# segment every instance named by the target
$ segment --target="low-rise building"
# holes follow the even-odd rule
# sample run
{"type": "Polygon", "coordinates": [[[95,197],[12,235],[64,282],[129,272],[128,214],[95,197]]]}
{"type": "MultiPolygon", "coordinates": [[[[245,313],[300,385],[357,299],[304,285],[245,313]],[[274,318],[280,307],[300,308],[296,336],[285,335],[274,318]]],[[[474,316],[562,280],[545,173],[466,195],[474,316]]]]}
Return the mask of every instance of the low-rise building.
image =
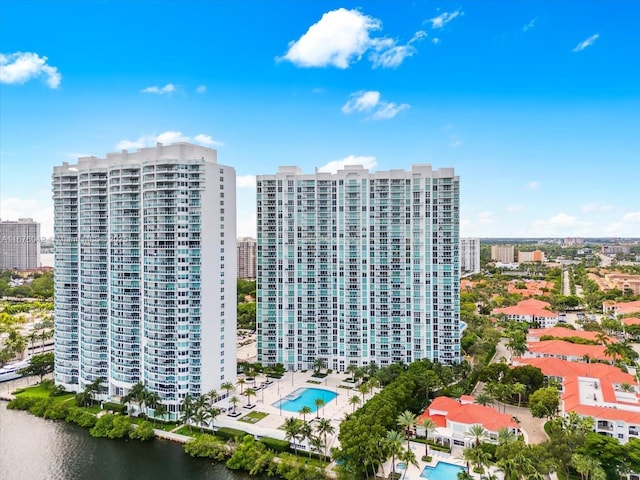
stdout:
{"type": "Polygon", "coordinates": [[[639,301],[625,302],[616,302],[608,301],[603,303],[603,313],[610,313],[616,315],[620,315],[638,312],[640,312],[640,299],[639,301]]]}
{"type": "Polygon", "coordinates": [[[581,362],[600,361],[611,362],[614,358],[605,354],[606,346],[602,345],[590,345],[574,343],[562,340],[555,339],[551,340],[527,342],[527,347],[528,351],[523,354],[523,358],[556,358],[576,362],[581,362]]]}
{"type": "MultiPolygon", "coordinates": [[[[546,339],[562,339],[574,337],[575,338],[579,338],[596,343],[600,343],[600,332],[576,330],[564,327],[556,326],[557,327],[545,328],[529,329],[527,336],[527,341],[530,342],[541,341],[542,338],[546,337],[546,339]]],[[[607,336],[604,340],[608,343],[617,342],[615,338],[607,336]]]]}
{"type": "Polygon", "coordinates": [[[538,250],[533,251],[518,251],[518,263],[539,262],[545,262],[546,258],[544,252],[538,250]]]}
{"type": "MultiPolygon", "coordinates": [[[[469,429],[475,425],[482,425],[488,433],[488,442],[497,443],[498,431],[502,428],[506,428],[516,434],[522,433],[517,424],[510,415],[498,413],[494,408],[473,403],[475,397],[463,396],[459,401],[448,397],[442,396],[436,398],[419,418],[417,422],[419,426],[423,419],[430,418],[437,426],[436,430],[429,437],[439,444],[450,447],[456,446],[463,447],[472,446],[473,439],[469,437],[469,429]]],[[[420,426],[417,432],[423,434],[425,430],[420,431],[420,426]]]]}
{"type": "Polygon", "coordinates": [[[492,309],[492,315],[501,314],[506,315],[508,319],[517,321],[537,323],[544,328],[555,326],[559,317],[557,313],[550,310],[551,306],[549,303],[535,299],[528,299],[520,302],[514,306],[492,309]]]}

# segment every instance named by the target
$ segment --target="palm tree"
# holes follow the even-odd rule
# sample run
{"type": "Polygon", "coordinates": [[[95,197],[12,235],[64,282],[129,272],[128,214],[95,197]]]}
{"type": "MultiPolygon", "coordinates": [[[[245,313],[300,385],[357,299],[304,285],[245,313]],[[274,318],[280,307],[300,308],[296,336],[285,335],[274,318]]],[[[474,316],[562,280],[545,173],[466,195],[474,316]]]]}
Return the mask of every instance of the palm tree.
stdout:
{"type": "Polygon", "coordinates": [[[350,397],[348,401],[352,406],[353,407],[352,412],[353,414],[355,411],[355,406],[361,402],[360,399],[360,397],[356,395],[355,395],[351,397],[350,397]]]}
{"type": "Polygon", "coordinates": [[[319,374],[322,370],[326,368],[326,360],[318,356],[313,363],[313,370],[315,374],[319,374]]]}
{"type": "Polygon", "coordinates": [[[300,434],[301,440],[306,440],[308,445],[309,445],[309,459],[311,456],[311,441],[314,439],[313,430],[310,424],[304,421],[300,429],[300,434]]]}
{"type": "Polygon", "coordinates": [[[193,420],[198,424],[200,428],[200,432],[203,433],[203,424],[207,423],[209,419],[209,413],[206,407],[204,408],[198,408],[195,412],[193,416],[193,420]]]}
{"type": "Polygon", "coordinates": [[[148,394],[146,387],[141,381],[133,385],[126,395],[122,397],[122,402],[126,404],[133,402],[137,404],[139,409],[141,413],[143,413],[144,405],[146,398],[148,394]]]}
{"type": "MultiPolygon", "coordinates": [[[[414,465],[414,466],[418,467],[419,465],[417,461],[415,453],[410,449],[406,449],[401,452],[398,458],[405,463],[406,467],[410,465],[414,465]]],[[[402,476],[403,480],[406,475],[408,468],[405,468],[402,476]]]]}
{"type": "Polygon", "coordinates": [[[145,404],[149,407],[153,409],[154,409],[154,426],[155,424],[155,410],[157,407],[160,400],[160,396],[155,392],[148,392],[146,395],[145,400],[145,404]]]}
{"type": "Polygon", "coordinates": [[[483,392],[482,392],[475,396],[474,403],[476,403],[485,406],[492,404],[493,404],[494,400],[494,398],[491,394],[483,392]]]}
{"type": "Polygon", "coordinates": [[[314,400],[314,404],[316,408],[316,418],[320,418],[319,417],[320,408],[324,407],[326,404],[326,402],[321,398],[317,398],[314,400]]]}
{"type": "Polygon", "coordinates": [[[480,444],[484,442],[488,437],[488,433],[486,429],[482,425],[478,424],[475,424],[470,427],[464,436],[472,440],[473,446],[476,449],[478,449],[480,444]]]}
{"type": "Polygon", "coordinates": [[[474,478],[467,470],[463,470],[457,473],[457,480],[474,480],[474,478]]]}
{"type": "Polygon", "coordinates": [[[244,394],[247,398],[247,406],[250,407],[251,405],[251,400],[250,400],[252,396],[256,396],[257,395],[256,391],[252,388],[247,388],[244,392],[244,394]]]}
{"type": "Polygon", "coordinates": [[[233,391],[235,388],[233,384],[233,383],[227,381],[221,384],[220,388],[226,391],[226,396],[228,397],[231,391],[233,391]]]}
{"type": "Polygon", "coordinates": [[[243,395],[243,390],[244,384],[245,386],[247,382],[246,381],[244,378],[239,378],[236,383],[236,385],[239,385],[241,389],[240,395],[243,395]]]}
{"type": "Polygon", "coordinates": [[[285,432],[285,439],[289,440],[290,442],[293,441],[294,452],[297,456],[297,442],[301,433],[302,422],[294,417],[290,417],[285,420],[284,428],[285,432]]]}
{"type": "Polygon", "coordinates": [[[42,343],[41,344],[42,349],[41,352],[44,353],[44,351],[45,341],[50,339],[54,337],[54,332],[51,330],[44,330],[40,333],[39,337],[42,343]]]}
{"type": "Polygon", "coordinates": [[[416,424],[416,417],[413,413],[408,410],[406,410],[399,414],[396,420],[397,425],[403,428],[405,436],[407,440],[407,449],[410,449],[410,440],[413,433],[414,428],[416,424]]]}
{"type": "Polygon", "coordinates": [[[434,431],[437,427],[436,423],[429,417],[426,417],[420,421],[420,426],[425,429],[425,456],[429,456],[428,444],[429,438],[429,434],[434,431]]]}
{"type": "Polygon", "coordinates": [[[596,339],[600,345],[607,345],[609,341],[609,337],[603,332],[600,332],[595,335],[595,337],[596,339]]]}
{"type": "Polygon", "coordinates": [[[219,396],[217,391],[215,389],[211,389],[206,395],[207,396],[209,405],[213,405],[219,396]]]}
{"type": "Polygon", "coordinates": [[[517,382],[512,385],[512,392],[517,395],[518,395],[518,408],[520,408],[521,404],[522,394],[523,396],[526,392],[526,385],[523,384],[519,382],[517,382]]]}
{"type": "Polygon", "coordinates": [[[164,419],[168,413],[168,409],[167,409],[166,405],[162,404],[163,403],[158,403],[155,408],[154,417],[159,417],[161,422],[165,420],[164,419]]]}
{"type": "Polygon", "coordinates": [[[306,423],[306,415],[312,413],[312,411],[310,407],[306,405],[305,405],[299,410],[298,414],[299,412],[303,417],[303,423],[306,423]]]}
{"type": "Polygon", "coordinates": [[[233,412],[235,415],[236,411],[236,407],[239,402],[240,404],[240,399],[236,396],[232,396],[229,400],[229,404],[232,405],[233,405],[233,412]]]}
{"type": "Polygon", "coordinates": [[[398,455],[402,452],[403,436],[401,433],[394,430],[390,430],[392,431],[387,431],[385,442],[388,452],[392,459],[392,470],[391,477],[395,479],[395,469],[396,459],[398,455]]]}
{"type": "Polygon", "coordinates": [[[193,399],[190,394],[186,394],[185,398],[183,400],[181,407],[182,414],[180,418],[180,421],[189,426],[189,430],[191,433],[191,421],[193,420],[195,412],[195,407],[193,399]]]}
{"type": "Polygon", "coordinates": [[[324,445],[324,456],[327,457],[327,435],[334,435],[335,429],[329,419],[323,418],[317,422],[315,427],[319,437],[322,437],[324,445]]]}
{"type": "Polygon", "coordinates": [[[214,430],[215,426],[215,421],[216,417],[221,413],[220,409],[215,407],[216,406],[210,406],[207,410],[209,419],[211,423],[211,429],[214,430]]]}
{"type": "Polygon", "coordinates": [[[369,384],[367,382],[363,382],[365,383],[360,384],[357,389],[362,395],[362,402],[364,405],[365,399],[365,395],[371,392],[371,388],[369,384]]]}
{"type": "Polygon", "coordinates": [[[501,427],[498,431],[498,445],[507,445],[517,440],[517,436],[513,431],[506,427],[501,427]]]}

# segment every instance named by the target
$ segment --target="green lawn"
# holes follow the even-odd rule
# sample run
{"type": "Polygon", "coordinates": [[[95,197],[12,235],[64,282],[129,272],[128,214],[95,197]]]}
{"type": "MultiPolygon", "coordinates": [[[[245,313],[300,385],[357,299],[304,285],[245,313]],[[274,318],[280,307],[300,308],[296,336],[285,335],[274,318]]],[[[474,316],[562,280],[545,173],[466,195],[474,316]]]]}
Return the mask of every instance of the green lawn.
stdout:
{"type": "Polygon", "coordinates": [[[240,418],[239,421],[247,423],[254,424],[261,420],[262,419],[268,416],[268,414],[264,412],[257,411],[253,411],[248,414],[240,418]]]}
{"type": "MultiPolygon", "coordinates": [[[[327,462],[320,460],[316,458],[308,458],[308,452],[302,451],[298,451],[297,458],[305,461],[303,462],[309,465],[318,467],[322,469],[326,468],[328,464],[327,462]]],[[[277,455],[281,458],[286,459],[284,458],[291,457],[296,458],[296,455],[291,453],[279,452],[277,455]]]]}
{"type": "Polygon", "coordinates": [[[43,385],[40,384],[18,390],[13,393],[17,396],[27,396],[41,398],[54,398],[55,400],[60,402],[68,400],[74,397],[76,394],[70,393],[54,397],[50,397],[49,389],[48,391],[43,385]]]}
{"type": "Polygon", "coordinates": [[[203,434],[215,435],[211,430],[205,428],[201,434],[199,427],[191,426],[191,431],[189,430],[189,426],[185,425],[175,432],[174,433],[192,437],[197,438],[203,434]]]}

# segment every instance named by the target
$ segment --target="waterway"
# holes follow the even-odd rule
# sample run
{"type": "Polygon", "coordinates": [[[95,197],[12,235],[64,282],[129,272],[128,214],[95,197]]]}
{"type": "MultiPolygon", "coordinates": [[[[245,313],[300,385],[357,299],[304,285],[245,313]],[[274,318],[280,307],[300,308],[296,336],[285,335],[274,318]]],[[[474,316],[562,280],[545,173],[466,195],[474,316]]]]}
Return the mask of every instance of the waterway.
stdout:
{"type": "Polygon", "coordinates": [[[181,445],[156,439],[149,442],[97,439],[90,436],[88,430],[63,422],[56,422],[35,417],[26,412],[6,410],[6,402],[0,402],[0,479],[5,480],[169,480],[177,479],[198,480],[253,480],[257,478],[229,470],[222,464],[215,464],[208,460],[192,458],[185,454],[181,445]]]}

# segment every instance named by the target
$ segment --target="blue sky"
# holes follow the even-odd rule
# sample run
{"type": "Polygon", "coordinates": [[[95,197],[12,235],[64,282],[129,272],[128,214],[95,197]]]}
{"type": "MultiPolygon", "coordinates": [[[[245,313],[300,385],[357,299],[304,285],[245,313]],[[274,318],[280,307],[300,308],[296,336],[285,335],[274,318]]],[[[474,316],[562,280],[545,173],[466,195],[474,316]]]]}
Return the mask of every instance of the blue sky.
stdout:
{"type": "Polygon", "coordinates": [[[407,169],[416,162],[454,168],[461,179],[461,233],[465,236],[495,237],[640,236],[640,1],[372,1],[368,2],[290,1],[1,1],[0,10],[0,218],[7,219],[30,216],[41,222],[43,235],[52,235],[51,171],[54,166],[87,154],[102,157],[108,152],[182,140],[217,148],[219,163],[235,166],[238,177],[238,235],[255,235],[255,175],[274,173],[280,165],[297,165],[310,174],[316,168],[331,169],[345,163],[362,163],[372,170],[407,169]]]}

